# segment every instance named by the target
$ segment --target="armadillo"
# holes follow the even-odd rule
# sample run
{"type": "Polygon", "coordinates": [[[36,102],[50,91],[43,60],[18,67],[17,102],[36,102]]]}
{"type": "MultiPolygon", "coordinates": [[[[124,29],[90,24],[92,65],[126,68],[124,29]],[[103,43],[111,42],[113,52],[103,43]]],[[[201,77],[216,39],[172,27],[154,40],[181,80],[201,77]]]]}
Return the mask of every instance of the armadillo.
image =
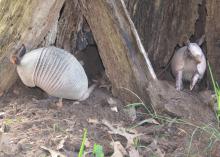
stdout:
{"type": "Polygon", "coordinates": [[[89,97],[90,94],[94,87],[88,88],[88,79],[86,74],[82,66],[76,58],[65,50],[52,46],[48,47],[44,47],[33,50],[28,53],[24,53],[26,50],[24,44],[19,51],[12,55],[10,59],[12,63],[17,65],[17,72],[22,81],[26,86],[33,87],[37,86],[43,90],[50,95],[56,97],[75,100],[84,100],[89,97]]]}
{"type": "Polygon", "coordinates": [[[202,50],[197,43],[192,43],[188,42],[187,46],[185,46],[179,49],[175,52],[173,57],[171,61],[171,68],[172,72],[176,79],[176,89],[179,91],[183,89],[183,81],[190,81],[190,90],[192,90],[197,82],[202,79],[206,70],[206,59],[204,54],[202,50]]]}

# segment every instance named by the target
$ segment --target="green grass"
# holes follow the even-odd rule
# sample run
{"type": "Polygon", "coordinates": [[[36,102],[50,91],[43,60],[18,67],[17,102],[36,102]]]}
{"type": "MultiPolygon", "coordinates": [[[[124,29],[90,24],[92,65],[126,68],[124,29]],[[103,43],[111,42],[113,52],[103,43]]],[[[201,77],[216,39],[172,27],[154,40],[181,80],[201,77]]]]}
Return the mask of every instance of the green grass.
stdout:
{"type": "MultiPolygon", "coordinates": [[[[103,147],[100,145],[95,143],[93,147],[93,149],[92,153],[94,157],[104,157],[103,147]]],[[[85,150],[85,144],[87,136],[87,129],[84,129],[84,131],[81,145],[80,150],[78,156],[79,157],[83,157],[85,150]]]]}
{"type": "Polygon", "coordinates": [[[94,144],[93,151],[93,153],[94,157],[104,157],[104,154],[102,146],[97,144],[94,144]]]}
{"type": "MultiPolygon", "coordinates": [[[[215,141],[220,141],[220,132],[218,129],[218,127],[213,126],[210,124],[205,124],[205,123],[200,125],[192,123],[188,121],[181,119],[179,119],[175,118],[175,119],[165,116],[160,115],[155,113],[150,112],[150,111],[145,104],[141,103],[133,103],[135,104],[130,104],[126,106],[129,107],[133,107],[131,106],[140,107],[144,107],[146,110],[146,115],[150,116],[150,119],[154,119],[158,121],[162,124],[163,123],[168,123],[184,125],[190,126],[195,129],[194,130],[190,137],[189,145],[188,146],[187,157],[191,156],[190,151],[191,151],[193,139],[195,134],[199,131],[203,133],[206,133],[209,137],[209,141],[210,141],[208,145],[207,144],[207,149],[211,149],[213,143],[217,142],[215,141]]],[[[134,128],[144,124],[145,123],[139,123],[134,126],[130,128],[134,128]]],[[[148,122],[148,120],[146,120],[142,122],[148,122]]],[[[149,123],[151,123],[150,121],[149,123]]],[[[205,149],[204,151],[206,151],[205,149]]]]}
{"type": "Polygon", "coordinates": [[[220,89],[218,84],[216,80],[214,79],[210,64],[209,63],[208,61],[209,74],[210,73],[211,78],[214,89],[215,95],[216,95],[217,103],[217,113],[216,111],[218,121],[219,121],[220,115],[220,89]]]}
{"type": "Polygon", "coordinates": [[[87,136],[87,129],[84,129],[83,137],[80,149],[78,156],[79,157],[83,157],[85,144],[87,136]]]}

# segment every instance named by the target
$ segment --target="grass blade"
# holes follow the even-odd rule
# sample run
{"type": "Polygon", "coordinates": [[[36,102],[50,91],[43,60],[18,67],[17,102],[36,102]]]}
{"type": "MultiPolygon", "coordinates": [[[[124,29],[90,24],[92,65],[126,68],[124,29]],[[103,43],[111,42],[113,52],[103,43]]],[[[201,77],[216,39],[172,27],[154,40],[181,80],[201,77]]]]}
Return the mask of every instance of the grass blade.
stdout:
{"type": "Polygon", "coordinates": [[[85,144],[87,136],[87,129],[84,129],[83,137],[80,149],[78,156],[78,157],[82,157],[83,156],[85,144]]]}

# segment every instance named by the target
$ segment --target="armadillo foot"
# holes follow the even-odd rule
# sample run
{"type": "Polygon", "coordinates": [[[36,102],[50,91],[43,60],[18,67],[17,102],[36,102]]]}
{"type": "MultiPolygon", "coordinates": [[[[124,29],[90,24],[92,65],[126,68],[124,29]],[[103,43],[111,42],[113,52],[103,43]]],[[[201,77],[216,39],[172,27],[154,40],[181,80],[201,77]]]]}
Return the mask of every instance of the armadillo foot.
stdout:
{"type": "Polygon", "coordinates": [[[79,101],[83,101],[87,99],[93,91],[97,85],[98,84],[94,84],[90,86],[86,92],[87,93],[82,94],[84,95],[79,99],[79,101]]]}
{"type": "Polygon", "coordinates": [[[190,84],[190,90],[192,90],[198,81],[199,79],[199,74],[197,72],[193,77],[190,84]]]}
{"type": "Polygon", "coordinates": [[[177,91],[181,91],[183,88],[183,86],[177,86],[176,89],[177,91]]]}
{"type": "Polygon", "coordinates": [[[62,108],[63,106],[62,98],[59,98],[59,101],[56,103],[57,107],[62,108]]]}

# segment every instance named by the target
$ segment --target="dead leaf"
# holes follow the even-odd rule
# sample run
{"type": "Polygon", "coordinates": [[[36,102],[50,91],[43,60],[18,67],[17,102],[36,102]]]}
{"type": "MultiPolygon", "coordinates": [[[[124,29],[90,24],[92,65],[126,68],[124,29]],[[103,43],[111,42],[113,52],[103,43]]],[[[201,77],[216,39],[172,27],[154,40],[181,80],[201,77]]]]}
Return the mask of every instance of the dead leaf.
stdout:
{"type": "Polygon", "coordinates": [[[135,106],[132,106],[124,109],[125,111],[131,119],[133,122],[137,117],[136,110],[135,106]]]}
{"type": "Polygon", "coordinates": [[[126,138],[127,140],[127,147],[125,148],[133,147],[134,143],[134,139],[138,137],[139,136],[143,135],[144,134],[139,134],[133,130],[133,134],[128,133],[125,128],[117,126],[119,127],[115,128],[110,124],[111,123],[106,120],[102,120],[102,123],[108,127],[111,131],[108,132],[111,134],[117,134],[122,136],[126,138]]]}
{"type": "Polygon", "coordinates": [[[60,150],[64,148],[64,144],[66,140],[66,138],[65,138],[61,140],[57,146],[57,150],[60,150]]]}
{"type": "Polygon", "coordinates": [[[154,119],[152,118],[147,119],[143,120],[136,124],[133,128],[138,127],[136,126],[140,126],[145,123],[149,123],[159,125],[160,123],[154,119]]]}
{"type": "Polygon", "coordinates": [[[0,117],[1,119],[4,118],[5,112],[0,112],[0,117]]]}
{"type": "Polygon", "coordinates": [[[151,148],[152,151],[159,157],[165,157],[165,152],[162,152],[162,151],[157,144],[157,140],[154,139],[153,142],[147,147],[151,148]]]}
{"type": "Polygon", "coordinates": [[[16,144],[13,139],[13,134],[9,133],[0,133],[0,152],[3,152],[7,154],[16,154],[18,153],[20,149],[20,145],[16,144]]]}
{"type": "Polygon", "coordinates": [[[99,124],[99,121],[95,118],[96,119],[90,118],[86,120],[89,122],[87,123],[98,124],[99,124]]]}
{"type": "Polygon", "coordinates": [[[118,110],[116,106],[112,107],[111,106],[111,110],[115,112],[118,112],[118,110]]]}
{"type": "Polygon", "coordinates": [[[48,148],[44,146],[41,146],[41,148],[49,152],[51,156],[52,157],[68,157],[59,152],[48,148]]]}
{"type": "Polygon", "coordinates": [[[132,157],[140,157],[140,155],[138,151],[133,147],[131,147],[129,151],[129,156],[132,157]]]}
{"type": "Polygon", "coordinates": [[[187,132],[184,130],[180,128],[176,128],[179,130],[178,135],[183,135],[183,134],[187,135],[187,132]]]}
{"type": "Polygon", "coordinates": [[[114,149],[114,152],[111,157],[125,157],[123,156],[127,155],[127,153],[125,149],[119,141],[114,141],[116,142],[112,142],[111,145],[113,145],[114,149]]]}

